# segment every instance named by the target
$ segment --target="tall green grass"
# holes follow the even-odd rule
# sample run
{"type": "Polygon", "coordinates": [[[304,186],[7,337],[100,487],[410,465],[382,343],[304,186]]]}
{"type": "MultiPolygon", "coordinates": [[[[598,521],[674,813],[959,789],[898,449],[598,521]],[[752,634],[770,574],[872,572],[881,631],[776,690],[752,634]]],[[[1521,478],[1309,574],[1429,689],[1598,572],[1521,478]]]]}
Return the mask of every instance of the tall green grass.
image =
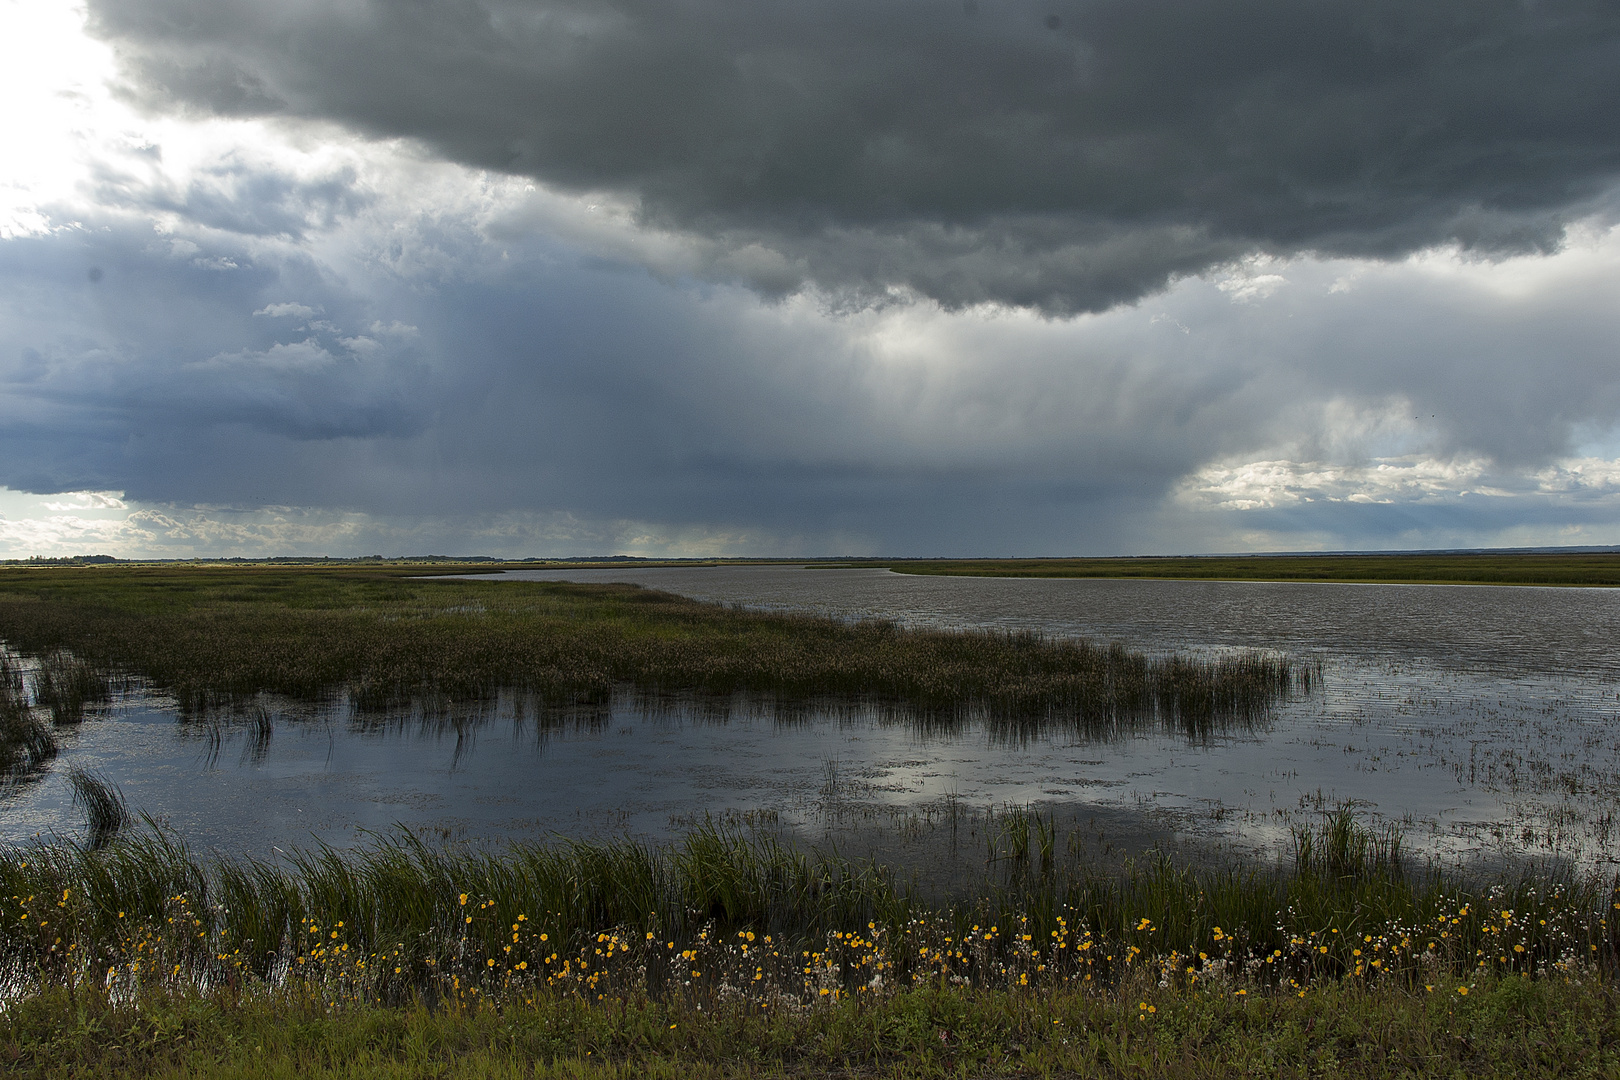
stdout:
{"type": "Polygon", "coordinates": [[[41,699],[69,710],[91,692],[93,672],[114,668],[148,678],[190,713],[243,704],[265,691],[314,700],[343,696],[362,709],[382,713],[416,703],[491,701],[500,690],[522,690],[548,708],[604,705],[626,690],[650,699],[698,695],[719,703],[735,695],[763,695],[782,702],[861,702],[900,709],[921,723],[953,725],[980,718],[1010,737],[1056,724],[1097,735],[1158,725],[1198,738],[1221,726],[1257,722],[1287,694],[1309,689],[1312,669],[1284,657],[1250,653],[1212,661],[1152,657],[1121,647],[1019,634],[910,630],[885,622],[846,623],[824,618],[739,611],[628,586],[419,580],[378,570],[87,567],[0,571],[0,633],[13,647],[42,656],[41,699]]]}
{"type": "Polygon", "coordinates": [[[111,696],[110,680],[90,662],[63,648],[52,648],[41,655],[34,676],[36,702],[49,709],[54,723],[61,725],[78,723],[83,720],[86,706],[106,702],[111,696]]]}
{"type": "Polygon", "coordinates": [[[14,777],[33,771],[56,756],[58,748],[54,732],[35,713],[28,700],[22,672],[7,653],[0,652],[0,776],[14,777]]]}
{"type": "Polygon", "coordinates": [[[1032,843],[1014,842],[979,890],[939,904],[922,901],[888,870],[709,825],[670,845],[569,841],[488,851],[449,850],[401,833],[351,853],[322,848],[295,853],[282,862],[200,858],[150,824],[99,849],[43,842],[0,849],[0,964],[18,989],[85,982],[137,992],[142,987],[282,986],[300,979],[360,1002],[473,995],[655,993],[718,1001],[803,1002],[919,986],[1111,985],[1148,976],[1159,984],[1289,992],[1341,981],[1406,986],[1506,975],[1612,977],[1620,950],[1610,915],[1620,898],[1612,882],[1529,878],[1470,887],[1390,860],[1387,842],[1330,819],[1311,839],[1311,857],[1284,867],[1198,868],[1157,857],[1105,875],[1069,861],[1048,862],[1040,822],[1028,818],[1032,843]],[[1322,840],[1337,853],[1319,859],[1322,840]]]}
{"type": "Polygon", "coordinates": [[[75,764],[68,769],[66,776],[73,793],[73,805],[83,808],[87,816],[88,843],[93,850],[105,847],[130,821],[131,816],[121,791],[104,776],[93,772],[81,765],[75,764]]]}

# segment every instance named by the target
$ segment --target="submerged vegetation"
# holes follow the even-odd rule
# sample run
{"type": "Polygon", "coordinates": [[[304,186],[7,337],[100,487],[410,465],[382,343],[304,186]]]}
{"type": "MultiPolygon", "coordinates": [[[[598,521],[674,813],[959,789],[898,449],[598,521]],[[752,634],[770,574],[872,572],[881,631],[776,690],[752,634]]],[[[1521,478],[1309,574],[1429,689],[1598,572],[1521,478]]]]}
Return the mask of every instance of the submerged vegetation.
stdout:
{"type": "Polygon", "coordinates": [[[87,705],[104,703],[111,698],[111,682],[105,674],[65,649],[51,649],[38,659],[30,681],[12,654],[0,648],[0,780],[11,781],[38,773],[59,751],[55,728],[82,722],[87,705]],[[28,687],[31,681],[33,689],[31,696],[28,687]],[[43,718],[48,712],[50,723],[43,718]]]}
{"type": "Polygon", "coordinates": [[[54,731],[36,715],[27,698],[23,674],[9,656],[0,651],[0,776],[15,776],[35,769],[54,758],[58,749],[54,731]]]}
{"type": "Polygon", "coordinates": [[[849,623],[811,616],[736,610],[630,586],[420,579],[418,569],[96,567],[0,570],[0,635],[15,649],[42,656],[41,701],[66,716],[92,697],[98,670],[116,669],[146,677],[189,712],[248,703],[262,691],[318,700],[342,694],[363,710],[384,710],[424,700],[486,700],[502,689],[520,689],[548,706],[607,703],[618,689],[644,694],[769,695],[785,701],[874,701],[945,719],[979,717],[1000,725],[1065,723],[1093,733],[1157,723],[1197,736],[1216,724],[1256,720],[1294,688],[1309,688],[1312,669],[1290,659],[1250,652],[1218,659],[1155,658],[1120,647],[1020,634],[911,630],[886,622],[849,623]]]}
{"type": "Polygon", "coordinates": [[[826,566],[876,566],[907,574],[959,576],[1130,578],[1259,581],[1356,582],[1620,586],[1620,552],[1487,552],[1400,554],[1131,557],[1052,559],[845,561],[826,566]]]}
{"type": "Polygon", "coordinates": [[[54,723],[61,725],[82,722],[86,705],[104,703],[112,696],[109,680],[90,663],[65,649],[52,649],[41,656],[34,678],[36,703],[49,709],[54,723]]]}
{"type": "Polygon", "coordinates": [[[73,804],[84,809],[87,819],[89,845],[93,850],[104,847],[129,823],[130,814],[121,791],[105,777],[92,772],[80,765],[74,765],[67,771],[67,780],[73,792],[73,804]]]}
{"type": "MultiPolygon", "coordinates": [[[[1296,835],[1297,858],[1285,868],[1196,869],[1156,859],[1101,878],[1042,842],[1043,822],[1022,811],[1029,844],[1012,846],[979,893],[943,905],[921,902],[885,871],[709,825],[671,846],[567,841],[487,852],[446,850],[403,834],[346,854],[323,848],[276,862],[198,858],[154,826],[124,836],[98,851],[53,842],[0,848],[0,967],[14,1006],[0,1026],[15,1035],[33,1005],[68,991],[114,1020],[122,1009],[247,1008],[261,1001],[309,1019],[366,1015],[462,1017],[566,1017],[609,1041],[548,1043],[533,1055],[543,1061],[592,1047],[632,1058],[664,1049],[724,1060],[723,1042],[685,1041],[715,1025],[755,1031],[778,1062],[868,1067],[906,1053],[910,1066],[935,1075],[962,1060],[1006,1067],[1034,1048],[1093,1056],[1098,1023],[1111,1043],[1149,1052],[1200,1015],[1204,1040],[1224,1045],[1220,1027],[1275,1016],[1324,1018],[1392,1002],[1406,1025],[1453,1017],[1494,999],[1497,1022],[1531,1023],[1547,1003],[1592,1014],[1612,1034],[1620,893],[1608,883],[1534,880],[1471,888],[1404,864],[1395,834],[1368,832],[1343,811],[1296,835]],[[850,1057],[796,1041],[830,1026],[886,1025],[921,1009],[921,1030],[847,1042],[850,1057]],[[638,1039],[616,1027],[632,1015],[648,1018],[638,1039]]],[[[1297,1053],[1322,1049],[1307,1030],[1294,1043],[1297,1053]]]]}

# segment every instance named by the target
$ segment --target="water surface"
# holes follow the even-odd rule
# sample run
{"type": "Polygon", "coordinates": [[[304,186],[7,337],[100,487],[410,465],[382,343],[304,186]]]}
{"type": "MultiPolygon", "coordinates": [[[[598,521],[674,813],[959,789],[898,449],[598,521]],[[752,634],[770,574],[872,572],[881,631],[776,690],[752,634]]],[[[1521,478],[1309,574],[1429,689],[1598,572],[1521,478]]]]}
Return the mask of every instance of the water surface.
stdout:
{"type": "Polygon", "coordinates": [[[247,717],[206,725],[179,720],[170,703],[138,689],[67,738],[53,773],[13,791],[0,808],[0,829],[9,838],[81,829],[59,774],[69,761],[104,769],[136,808],[153,814],[198,845],[260,854],[317,840],[342,845],[398,824],[455,840],[601,835],[673,836],[707,814],[926,864],[949,838],[956,860],[982,860],[996,809],[1031,803],[1057,817],[1075,843],[1117,850],[1157,843],[1280,851],[1292,826],[1340,803],[1406,826],[1411,844],[1449,858],[1552,858],[1595,868],[1614,862],[1612,826],[1620,800],[1620,591],[1566,588],[919,577],[867,569],[625,568],[525,571],[488,581],[492,590],[522,579],[633,582],[707,600],[944,628],[1003,628],[1116,641],[1155,652],[1208,655],[1256,647],[1322,662],[1319,690],[1281,706],[1267,725],[1196,742],[1159,731],[1094,742],[1063,734],[1011,743],[972,725],[955,732],[926,731],[866,709],[781,713],[766,702],[734,702],[729,709],[653,707],[626,697],[603,709],[571,714],[540,713],[515,695],[476,707],[384,718],[265,699],[273,721],[268,741],[247,717]]]}

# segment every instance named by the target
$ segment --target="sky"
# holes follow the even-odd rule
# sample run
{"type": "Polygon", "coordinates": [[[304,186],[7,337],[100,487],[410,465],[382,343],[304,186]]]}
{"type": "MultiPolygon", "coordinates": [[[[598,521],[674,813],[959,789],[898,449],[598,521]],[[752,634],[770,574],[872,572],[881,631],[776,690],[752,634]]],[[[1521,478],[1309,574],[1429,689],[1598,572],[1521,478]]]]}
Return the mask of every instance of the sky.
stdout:
{"type": "Polygon", "coordinates": [[[0,0],[0,558],[93,554],[166,558],[281,555],[1030,556],[1620,544],[1620,10],[1609,0],[447,0],[0,0]]]}

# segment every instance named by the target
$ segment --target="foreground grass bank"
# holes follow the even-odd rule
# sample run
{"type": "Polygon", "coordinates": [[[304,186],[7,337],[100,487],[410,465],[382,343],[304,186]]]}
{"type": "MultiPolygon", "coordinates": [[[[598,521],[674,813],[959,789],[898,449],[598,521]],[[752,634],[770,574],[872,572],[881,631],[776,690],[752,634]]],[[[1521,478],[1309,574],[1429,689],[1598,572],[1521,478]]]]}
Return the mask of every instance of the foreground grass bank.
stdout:
{"type": "Polygon", "coordinates": [[[991,846],[983,888],[945,903],[919,899],[889,870],[708,826],[671,845],[569,841],[485,851],[446,849],[403,835],[345,854],[321,848],[276,862],[197,857],[160,830],[147,828],[93,851],[58,841],[0,849],[0,965],[15,992],[79,985],[140,993],[305,984],[336,1003],[498,999],[560,994],[592,1001],[648,994],[777,1010],[934,985],[991,990],[1129,985],[1142,976],[1158,985],[1297,994],[1325,985],[1393,986],[1515,976],[1609,979],[1617,969],[1616,882],[1529,879],[1473,886],[1409,872],[1392,837],[1368,834],[1342,813],[1299,835],[1289,868],[1197,868],[1158,860],[1104,876],[1050,842],[1039,819],[1011,813],[991,846]]]}
{"type": "Polygon", "coordinates": [[[1342,812],[1299,836],[1287,867],[1214,870],[1155,862],[1097,878],[1043,843],[1040,821],[1010,817],[982,892],[945,905],[918,902],[886,871],[710,828],[669,846],[567,842],[481,853],[434,848],[404,837],[349,854],[320,850],[277,864],[199,858],[151,829],[94,852],[63,843],[0,848],[0,977],[9,1006],[0,1012],[0,1069],[33,1075],[472,1076],[1221,1076],[1613,1076],[1620,1068],[1613,883],[1534,880],[1466,886],[1407,869],[1394,834],[1367,832],[1342,812]]]}
{"type": "MultiPolygon", "coordinates": [[[[142,676],[175,696],[186,711],[245,702],[263,691],[314,699],[344,694],[361,708],[385,709],[420,701],[486,699],[502,688],[528,691],[544,706],[607,703],[618,688],[653,694],[760,694],[791,701],[878,701],[937,715],[982,715],[1002,722],[1069,723],[1091,731],[1155,721],[1197,732],[1208,723],[1256,717],[1311,675],[1287,659],[1251,654],[1215,661],[1149,657],[1123,648],[1001,634],[907,630],[883,621],[851,624],[822,618],[735,610],[630,586],[500,581],[422,580],[417,569],[90,567],[0,570],[0,635],[11,647],[41,657],[41,673],[74,660],[142,676]]],[[[49,683],[37,676],[41,706],[49,683]]]]}
{"type": "Polygon", "coordinates": [[[1484,553],[1442,554],[1236,556],[973,560],[918,560],[825,564],[829,566],[874,566],[908,574],[951,576],[1129,578],[1253,581],[1620,586],[1620,553],[1484,553]]]}
{"type": "Polygon", "coordinates": [[[103,993],[56,991],[22,1001],[0,1015],[0,1070],[20,1075],[76,1077],[623,1077],[627,1078],[1044,1076],[1087,1077],[1613,1077],[1620,1069],[1620,1002],[1610,984],[1508,979],[1480,983],[1465,997],[1449,984],[1427,991],[1325,987],[1302,998],[1146,988],[1103,992],[979,992],[930,988],[773,1015],[732,1007],[709,1009],[639,997],[601,1006],[570,999],[450,1008],[361,1006],[337,1010],[309,993],[152,995],[115,1005],[103,993]]]}

